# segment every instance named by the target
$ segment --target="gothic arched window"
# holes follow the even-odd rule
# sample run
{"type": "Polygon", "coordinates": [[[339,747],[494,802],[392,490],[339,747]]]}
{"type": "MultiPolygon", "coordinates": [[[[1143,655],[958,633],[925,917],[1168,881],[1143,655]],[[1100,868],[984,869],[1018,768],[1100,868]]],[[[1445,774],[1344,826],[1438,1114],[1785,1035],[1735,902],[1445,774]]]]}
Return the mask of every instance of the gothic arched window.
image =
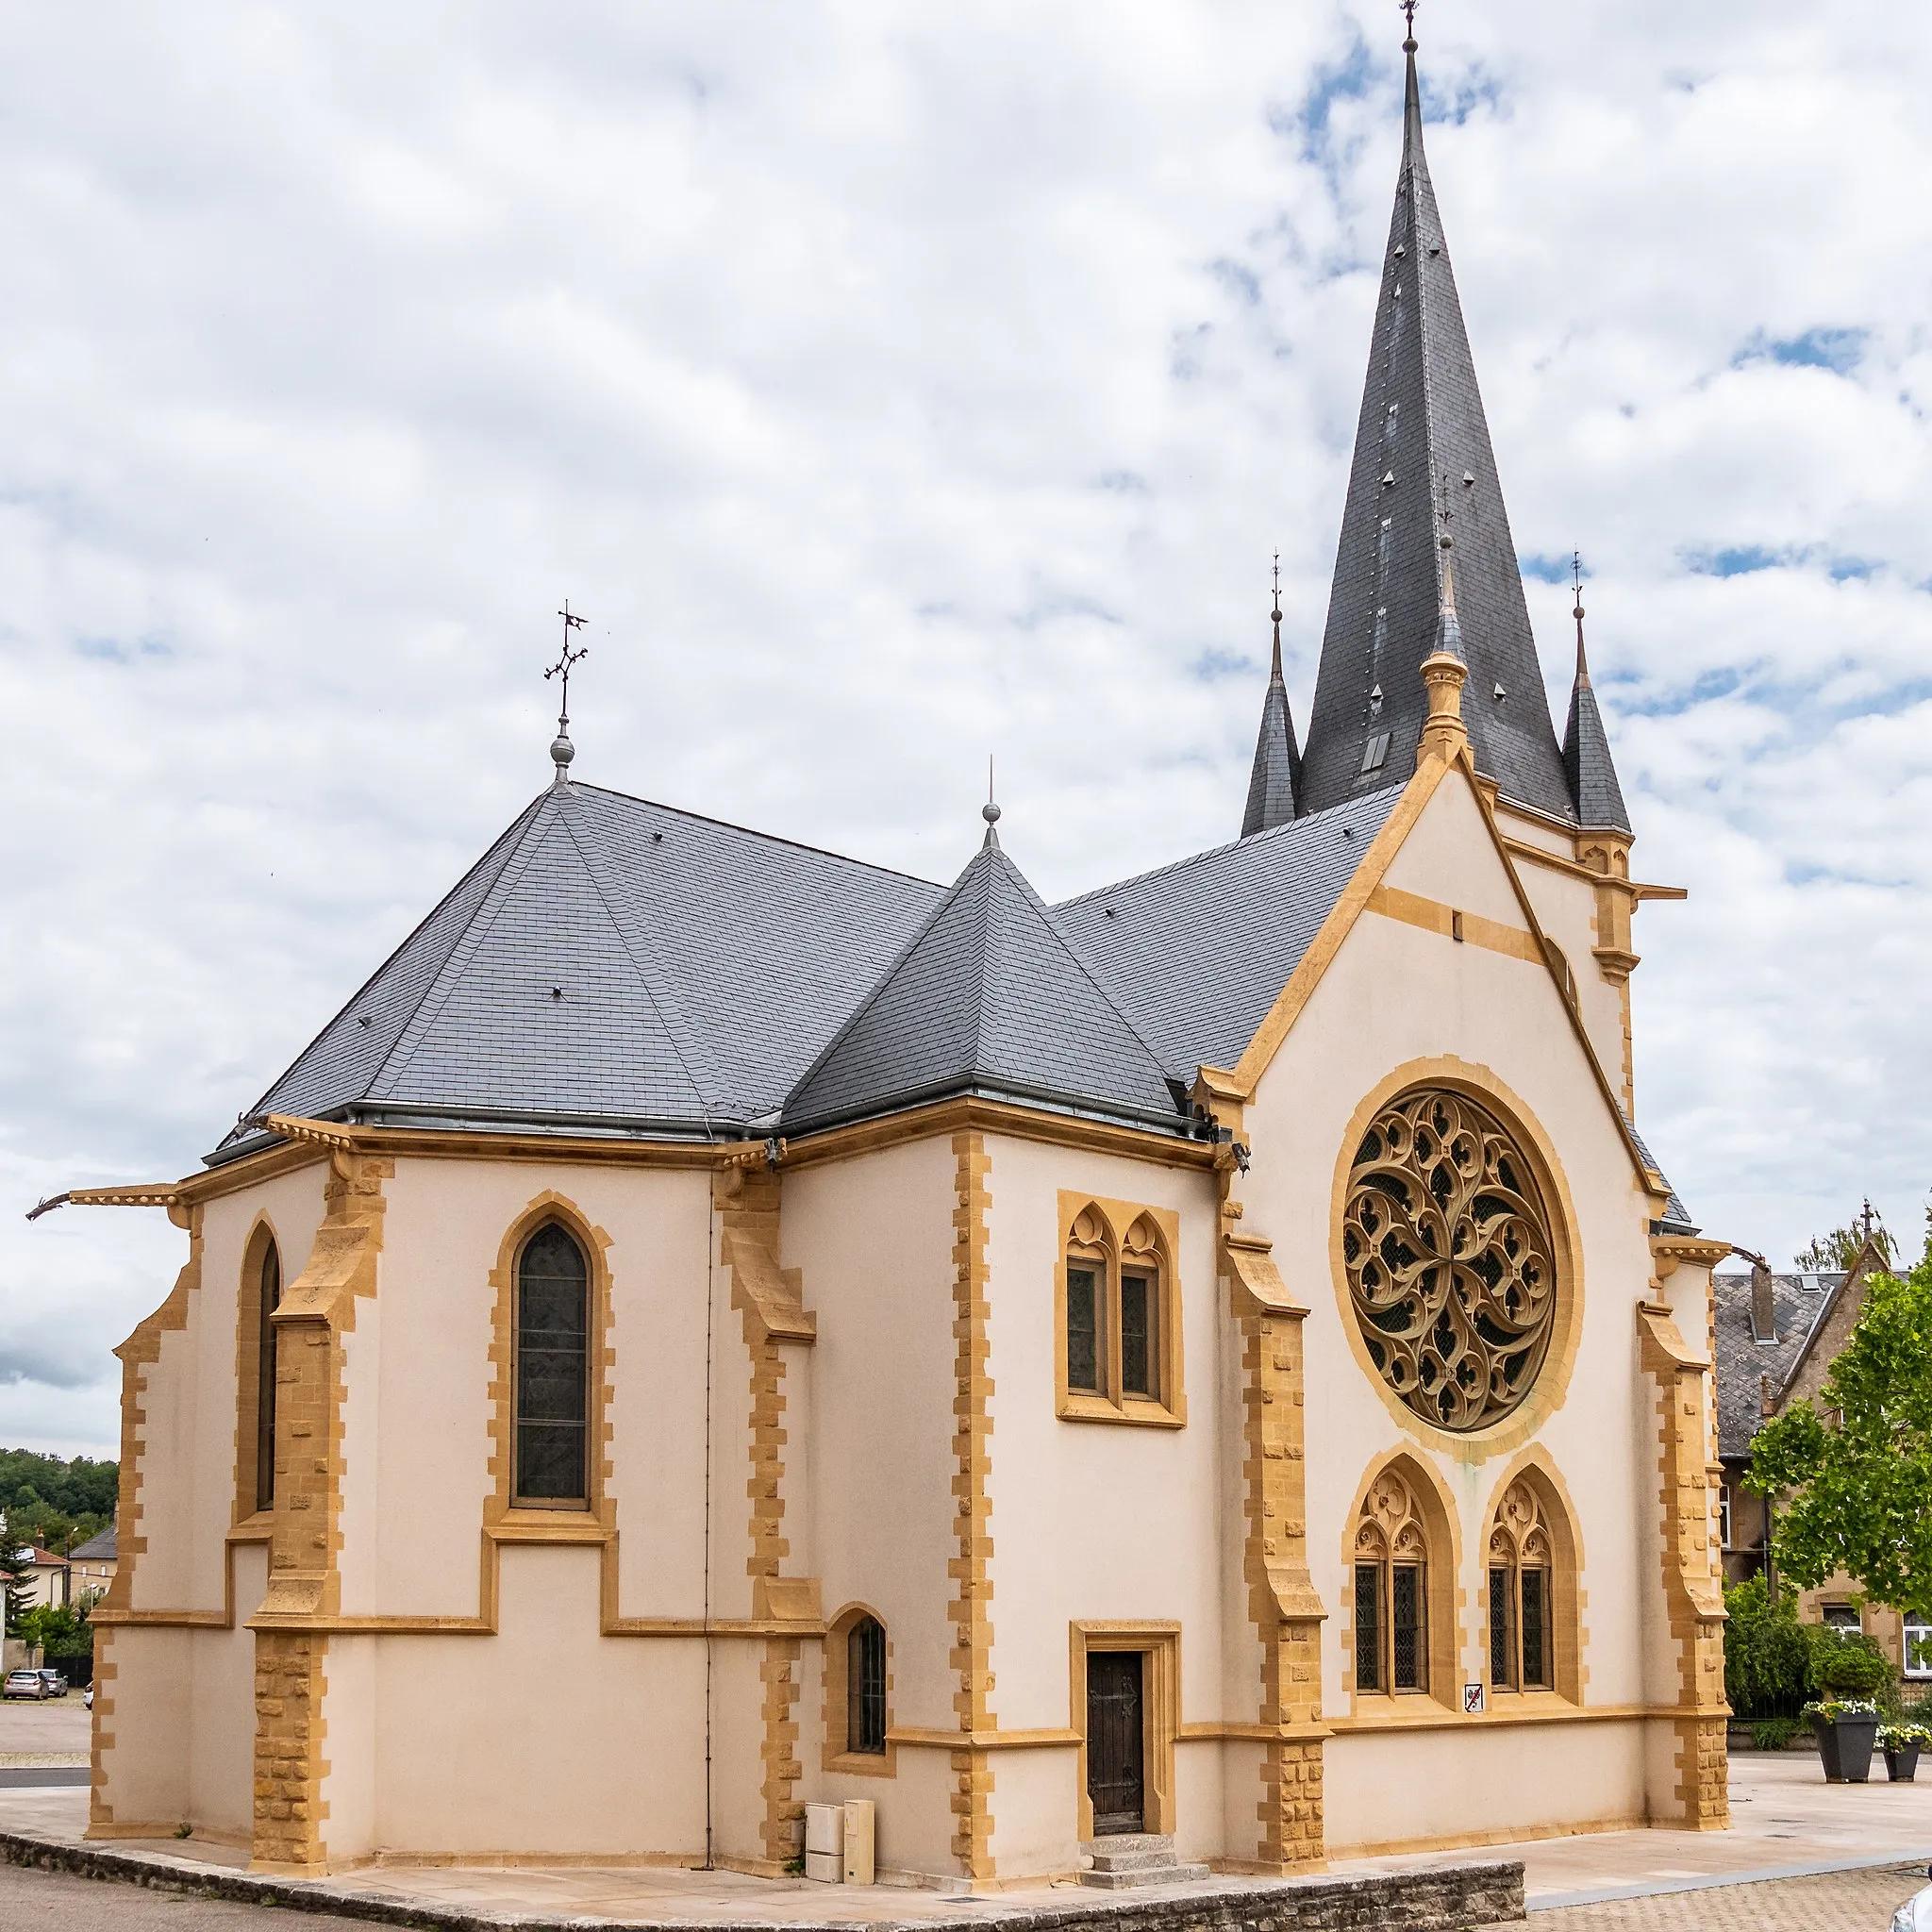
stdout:
{"type": "Polygon", "coordinates": [[[886,1749],[887,1706],[886,1634],[878,1620],[863,1614],[854,1622],[847,1635],[847,1691],[846,1751],[853,1754],[884,1756],[886,1749]]]}
{"type": "Polygon", "coordinates": [[[254,1286],[257,1341],[255,1506],[258,1510],[272,1509],[275,1496],[275,1432],[276,1407],[276,1353],[274,1317],[281,1296],[281,1268],[277,1244],[271,1235],[264,1243],[254,1286]]]}
{"type": "Polygon", "coordinates": [[[1353,1544],[1354,1688],[1359,1693],[1425,1692],[1429,1690],[1428,1540],[1422,1514],[1409,1485],[1394,1471],[1387,1470],[1375,1478],[1365,1500],[1353,1544]]]}
{"type": "Polygon", "coordinates": [[[513,1501],[549,1506],[589,1503],[589,1361],[590,1273],[583,1249],[564,1227],[554,1222],[541,1226],[525,1244],[518,1261],[515,1330],[513,1501]]]}
{"type": "Polygon", "coordinates": [[[1496,1689],[1536,1690],[1553,1689],[1554,1569],[1552,1541],[1540,1496],[1529,1483],[1517,1480],[1505,1492],[1492,1524],[1488,1553],[1488,1598],[1491,1685],[1496,1689]]]}

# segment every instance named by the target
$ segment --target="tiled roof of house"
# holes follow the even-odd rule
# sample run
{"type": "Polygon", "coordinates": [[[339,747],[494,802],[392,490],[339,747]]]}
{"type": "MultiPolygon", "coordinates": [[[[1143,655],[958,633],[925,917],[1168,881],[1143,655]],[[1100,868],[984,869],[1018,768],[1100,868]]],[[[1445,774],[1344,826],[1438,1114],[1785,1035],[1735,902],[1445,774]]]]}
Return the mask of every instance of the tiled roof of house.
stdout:
{"type": "Polygon", "coordinates": [[[1762,1404],[1766,1376],[1771,1394],[1775,1398],[1846,1276],[1842,1273],[1773,1274],[1774,1340],[1760,1341],[1754,1335],[1750,1274],[1714,1274],[1712,1282],[1716,1330],[1716,1370],[1720,1456],[1743,1457],[1763,1420],[1762,1404]]]}
{"type": "Polygon", "coordinates": [[[117,1525],[110,1524],[73,1549],[70,1554],[71,1559],[80,1561],[101,1561],[117,1560],[117,1525]]]}
{"type": "Polygon", "coordinates": [[[1173,1128],[1186,1118],[1166,1070],[1052,922],[1043,905],[989,831],[986,843],[938,904],[915,938],[801,1081],[783,1109],[785,1131],[798,1132],[960,1092],[1025,1099],[1173,1128]]]}

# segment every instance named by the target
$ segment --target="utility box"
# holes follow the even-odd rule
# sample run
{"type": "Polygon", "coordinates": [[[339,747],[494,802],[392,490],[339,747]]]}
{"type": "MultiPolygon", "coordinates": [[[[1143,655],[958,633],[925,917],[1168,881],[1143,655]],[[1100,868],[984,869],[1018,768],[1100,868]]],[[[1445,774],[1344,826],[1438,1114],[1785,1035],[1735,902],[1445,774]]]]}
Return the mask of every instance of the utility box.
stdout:
{"type": "Polygon", "coordinates": [[[871,1799],[848,1800],[841,1807],[843,1815],[843,1883],[853,1886],[872,1886],[874,1882],[874,1804],[871,1799]]]}
{"type": "Polygon", "coordinates": [[[806,1834],[805,1854],[806,1875],[808,1880],[836,1884],[844,1882],[845,1806],[829,1803],[808,1803],[805,1808],[806,1834]]]}
{"type": "Polygon", "coordinates": [[[874,1833],[874,1806],[872,1800],[853,1800],[842,1803],[808,1803],[805,1807],[805,1867],[808,1879],[825,1883],[870,1886],[875,1883],[874,1833]]]}

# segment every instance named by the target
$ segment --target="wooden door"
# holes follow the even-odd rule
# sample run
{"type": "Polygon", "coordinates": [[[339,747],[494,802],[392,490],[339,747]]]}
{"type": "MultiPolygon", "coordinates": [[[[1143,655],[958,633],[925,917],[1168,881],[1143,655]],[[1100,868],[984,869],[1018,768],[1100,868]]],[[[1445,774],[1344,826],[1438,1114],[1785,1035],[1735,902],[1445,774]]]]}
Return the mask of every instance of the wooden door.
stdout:
{"type": "Polygon", "coordinates": [[[1088,1654],[1088,1792],[1091,1805],[1095,1836],[1143,1831],[1143,1653],[1095,1651],[1088,1654]]]}

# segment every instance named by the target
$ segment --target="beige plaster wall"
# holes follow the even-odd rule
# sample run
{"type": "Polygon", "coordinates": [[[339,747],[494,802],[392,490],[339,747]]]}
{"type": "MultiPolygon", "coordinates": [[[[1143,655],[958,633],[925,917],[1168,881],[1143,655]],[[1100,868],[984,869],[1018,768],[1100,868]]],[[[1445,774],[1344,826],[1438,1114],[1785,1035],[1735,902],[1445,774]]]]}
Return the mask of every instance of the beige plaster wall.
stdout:
{"type": "MultiPolygon", "coordinates": [[[[705,1339],[708,1286],[714,1289],[722,1457],[735,1453],[746,1424],[742,1346],[722,1278],[710,1278],[708,1175],[591,1165],[399,1158],[389,1188],[377,1296],[359,1307],[348,1354],[352,1362],[345,1463],[343,1589],[345,1613],[475,1616],[478,1552],[485,1500],[492,1491],[489,1353],[496,1291],[490,1280],[508,1232],[541,1195],[558,1194],[608,1237],[613,1369],[609,1491],[618,1505],[620,1614],[698,1616],[703,1605],[705,1339]]],[[[749,1590],[728,1557],[746,1510],[724,1491],[714,1535],[718,1615],[745,1615],[749,1590]]]]}
{"type": "MultiPolygon", "coordinates": [[[[1660,1658],[1646,1654],[1643,1610],[1659,1599],[1655,1429],[1638,1364],[1634,1307],[1649,1285],[1648,1212],[1629,1154],[1552,979],[1542,966],[1365,912],[1333,962],[1263,1079],[1247,1114],[1256,1165],[1241,1188],[1247,1229],[1271,1236],[1286,1280],[1312,1309],[1306,1324],[1309,1546],[1316,1585],[1331,1612],[1324,1633],[1324,1705],[1330,1718],[1352,1713],[1352,1690],[1343,1677],[1348,1550],[1355,1499],[1374,1465],[1398,1448],[1424,1458],[1452,1500],[1460,1527],[1459,1678],[1481,1677],[1480,1614],[1486,1527],[1515,1454],[1492,1446],[1510,1427],[1454,1438],[1428,1427],[1386,1391],[1350,1340],[1355,1322],[1330,1241],[1337,1174],[1352,1156],[1353,1116],[1368,1090],[1407,1063],[1455,1057],[1477,1084],[1501,1084],[1556,1148],[1579,1251],[1577,1365],[1535,1442],[1574,1500],[1584,1559],[1585,1697],[1590,1704],[1636,1705],[1658,1687],[1660,1658]]],[[[1452,776],[1440,791],[1390,877],[1405,890],[1500,918],[1506,879],[1461,780],[1452,776]]],[[[1385,1790],[1375,1840],[1502,1827],[1516,1816],[1509,1785],[1456,1776],[1429,1792],[1429,1825],[1387,1792],[1420,1793],[1426,1781],[1407,1774],[1385,1790]]],[[[1608,1775],[1591,1765],[1627,1748],[1592,1724],[1555,1730],[1548,1763],[1569,1767],[1538,1799],[1576,1822],[1601,1815],[1608,1775]]],[[[1354,1737],[1330,1747],[1335,1763],[1361,1762],[1354,1737]]],[[[1331,1843],[1345,1842],[1356,1827],[1330,1825],[1331,1843]]]]}
{"type": "Polygon", "coordinates": [[[1484,1730],[1387,1734],[1331,1740],[1324,1752],[1324,1783],[1329,1857],[1386,1847],[1397,1840],[1451,1839],[1486,1826],[1471,1824],[1473,1797],[1487,1814],[1529,1837],[1581,1820],[1640,1824],[1645,1819],[1644,1722],[1635,1720],[1570,1726],[1543,1725],[1491,1726],[1484,1730]]]}
{"type": "Polygon", "coordinates": [[[318,1164],[208,1204],[204,1210],[201,1286],[188,1296],[185,1326],[161,1332],[158,1359],[141,1370],[142,1440],[139,1532],[147,1546],[134,1562],[131,1606],[145,1610],[221,1610],[225,1604],[225,1537],[232,1522],[236,1494],[237,1412],[236,1372],[241,1273],[257,1220],[268,1220],[281,1247],[285,1283],[306,1263],[323,1211],[323,1167],[318,1164]]]}
{"type": "MultiPolygon", "coordinates": [[[[894,1727],[958,1728],[957,1676],[949,1661],[955,1540],[953,1405],[956,1391],[953,1297],[953,1215],[956,1158],[944,1137],[785,1173],[780,1234],[782,1263],[801,1271],[804,1302],[816,1314],[818,1340],[808,1351],[786,1351],[812,1424],[806,1453],[787,1470],[788,1573],[820,1576],[827,1618],[852,1604],[866,1604],[884,1622],[891,1646],[891,1722],[894,1727]]],[[[806,1795],[834,1794],[821,1784],[822,1696],[800,1701],[806,1795]]],[[[897,1790],[879,1796],[881,1836],[900,1803],[897,1790]]],[[[944,1857],[952,1823],[947,1812],[937,1856],[944,1857]]],[[[908,1752],[900,1752],[899,1779],[904,1780],[908,1752]]]]}
{"type": "MultiPolygon", "coordinates": [[[[1592,949],[1600,942],[1596,925],[1596,889],[1589,882],[1553,868],[1519,859],[1517,871],[1542,931],[1561,947],[1576,981],[1582,1016],[1597,1053],[1614,1083],[1621,1089],[1624,1058],[1624,987],[1604,975],[1592,949]]],[[[1497,812],[1498,825],[1505,835],[1574,862],[1574,841],[1567,836],[1501,808],[1497,812]]]]}
{"type": "Polygon", "coordinates": [[[193,1716],[193,1631],[181,1627],[119,1626],[111,1634],[113,1666],[111,1723],[97,1724],[106,1780],[103,1795],[117,1829],[142,1824],[176,1824],[189,1817],[192,1806],[192,1743],[197,1728],[193,1716]]]}
{"type": "Polygon", "coordinates": [[[1219,1717],[1223,1537],[1219,1471],[1219,1357],[1229,1340],[1217,1306],[1214,1185],[1203,1172],[1013,1140],[991,1140],[991,1371],[994,1386],[991,1477],[996,1707],[1003,1728],[1058,1726],[1070,1722],[1069,1628],[1075,1620],[1180,1622],[1183,1721],[1219,1717]],[[1056,1411],[1055,1279],[1060,1241],[1058,1196],[1060,1190],[1174,1210],[1179,1218],[1178,1273],[1188,1424],[1179,1429],[1060,1420],[1056,1411]]]}
{"type": "MultiPolygon", "coordinates": [[[[503,1552],[499,1637],[389,1636],[375,1640],[374,1835],[378,1845],[397,1852],[657,1852],[701,1855],[703,1847],[704,1646],[699,1641],[599,1638],[597,1553],[592,1547],[511,1547],[503,1552]]],[[[738,1645],[719,1644],[724,1706],[735,1705],[738,1645]]],[[[355,1808],[346,1764],[332,1771],[325,1795],[355,1808]]],[[[719,1765],[719,1785],[743,1775],[741,1763],[728,1758],[719,1765]]]]}

